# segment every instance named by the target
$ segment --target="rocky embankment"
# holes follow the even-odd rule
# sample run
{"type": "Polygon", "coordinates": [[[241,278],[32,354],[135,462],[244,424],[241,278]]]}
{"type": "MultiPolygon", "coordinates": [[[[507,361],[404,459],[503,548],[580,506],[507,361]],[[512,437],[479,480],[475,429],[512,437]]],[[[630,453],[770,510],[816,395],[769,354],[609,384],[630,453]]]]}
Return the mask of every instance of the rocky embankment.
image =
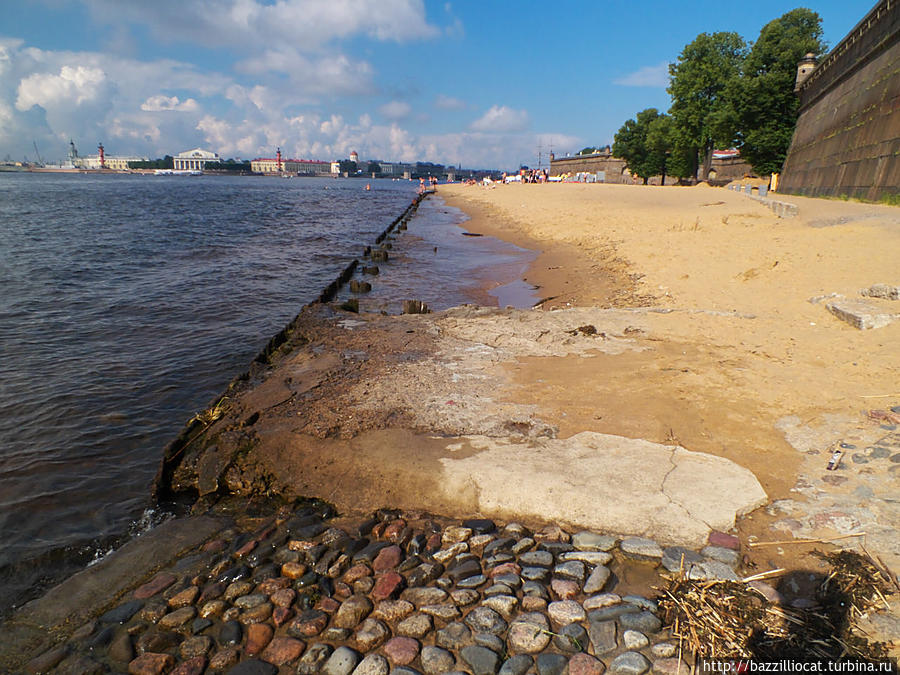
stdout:
{"type": "MultiPolygon", "coordinates": [[[[84,617],[93,601],[85,597],[69,608],[63,587],[30,606],[6,627],[7,637],[54,609],[61,626],[45,626],[45,639],[58,642],[24,664],[27,672],[177,674],[210,672],[247,673],[407,674],[422,673],[614,673],[675,672],[686,668],[677,637],[662,626],[653,596],[664,581],[658,574],[684,571],[693,578],[737,580],[738,539],[717,533],[702,551],[661,547],[650,539],[617,537],[585,531],[570,533],[552,524],[534,531],[513,522],[503,525],[481,518],[455,522],[425,514],[382,510],[365,519],[328,519],[334,513],[326,504],[280,510],[274,518],[243,518],[218,530],[126,588],[115,599],[97,603],[91,616],[84,617]]],[[[14,640],[0,649],[10,668],[14,640]]]]}

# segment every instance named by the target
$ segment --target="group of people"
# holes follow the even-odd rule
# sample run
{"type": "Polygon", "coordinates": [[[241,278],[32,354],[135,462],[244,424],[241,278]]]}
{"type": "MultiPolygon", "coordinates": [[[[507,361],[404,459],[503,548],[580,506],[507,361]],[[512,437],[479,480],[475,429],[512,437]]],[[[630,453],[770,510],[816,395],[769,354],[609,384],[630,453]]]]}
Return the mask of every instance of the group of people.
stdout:
{"type": "Polygon", "coordinates": [[[549,171],[546,169],[520,169],[518,173],[514,174],[507,174],[505,171],[502,175],[502,183],[509,183],[513,182],[522,183],[546,183],[549,179],[549,171]]]}
{"type": "Polygon", "coordinates": [[[529,170],[525,169],[520,170],[521,182],[526,183],[544,183],[548,181],[549,177],[549,170],[545,168],[543,169],[533,169],[529,170]]]}
{"type": "Polygon", "coordinates": [[[426,180],[432,191],[436,191],[438,182],[438,178],[435,176],[429,176],[427,179],[423,177],[419,177],[419,193],[422,193],[426,191],[426,180]]]}

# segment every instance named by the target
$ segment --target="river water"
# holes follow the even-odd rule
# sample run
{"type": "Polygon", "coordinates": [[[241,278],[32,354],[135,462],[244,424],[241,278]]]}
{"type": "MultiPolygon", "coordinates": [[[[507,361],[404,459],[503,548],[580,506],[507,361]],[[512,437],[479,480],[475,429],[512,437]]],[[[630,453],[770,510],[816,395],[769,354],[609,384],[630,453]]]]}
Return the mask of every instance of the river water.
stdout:
{"type": "MultiPolygon", "coordinates": [[[[165,444],[247,365],[266,343],[352,261],[414,199],[416,183],[386,180],[372,181],[370,192],[357,180],[0,173],[0,541],[0,615],[34,596],[46,585],[83,566],[155,520],[148,493],[165,444]]],[[[515,285],[532,254],[488,237],[462,237],[464,214],[429,197],[395,246],[371,293],[360,300],[363,308],[397,312],[403,299],[421,299],[437,310],[465,302],[524,305],[534,299],[515,285]],[[486,279],[512,282],[485,294],[486,279]]]]}

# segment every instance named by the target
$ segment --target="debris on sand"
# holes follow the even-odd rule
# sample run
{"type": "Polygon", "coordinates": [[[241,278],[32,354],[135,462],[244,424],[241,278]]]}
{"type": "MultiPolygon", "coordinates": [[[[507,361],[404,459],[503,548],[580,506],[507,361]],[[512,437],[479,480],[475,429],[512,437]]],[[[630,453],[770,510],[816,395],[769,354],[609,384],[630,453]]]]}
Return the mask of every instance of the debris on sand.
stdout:
{"type": "Polygon", "coordinates": [[[813,554],[828,564],[829,571],[818,576],[815,597],[808,602],[786,606],[768,601],[749,583],[690,580],[683,574],[671,579],[659,601],[664,623],[672,627],[674,637],[678,638],[685,653],[690,653],[696,658],[746,658],[767,659],[778,658],[879,659],[887,656],[886,645],[868,641],[857,628],[857,623],[870,612],[888,608],[887,597],[897,592],[891,574],[873,559],[852,551],[825,553],[817,551],[813,554]]]}

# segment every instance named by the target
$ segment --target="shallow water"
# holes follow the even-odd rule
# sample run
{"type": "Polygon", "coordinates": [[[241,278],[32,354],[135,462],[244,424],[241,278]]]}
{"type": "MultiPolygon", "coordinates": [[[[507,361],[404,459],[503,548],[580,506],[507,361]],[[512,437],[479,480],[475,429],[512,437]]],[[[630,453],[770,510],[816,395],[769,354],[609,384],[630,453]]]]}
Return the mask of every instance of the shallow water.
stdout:
{"type": "MultiPolygon", "coordinates": [[[[163,449],[190,416],[207,405],[285,324],[373,240],[414,199],[415,183],[373,180],[371,192],[354,180],[0,173],[0,536],[0,613],[24,602],[46,584],[83,565],[150,521],[149,489],[163,449]]],[[[499,261],[506,273],[527,263],[528,253],[492,239],[461,237],[462,213],[430,198],[394,245],[391,258],[360,305],[397,312],[402,299],[421,299],[437,310],[465,302],[491,302],[481,281],[499,261]]]]}

